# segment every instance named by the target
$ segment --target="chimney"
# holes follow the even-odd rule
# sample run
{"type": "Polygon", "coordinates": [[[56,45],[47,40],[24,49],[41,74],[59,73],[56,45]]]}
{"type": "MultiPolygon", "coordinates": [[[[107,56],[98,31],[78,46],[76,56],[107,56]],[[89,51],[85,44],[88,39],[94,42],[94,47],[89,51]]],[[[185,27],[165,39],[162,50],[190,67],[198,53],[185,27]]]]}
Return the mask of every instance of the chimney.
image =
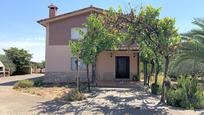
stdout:
{"type": "Polygon", "coordinates": [[[48,6],[49,10],[49,18],[55,17],[57,15],[57,11],[58,7],[53,4],[52,4],[48,6]]]}

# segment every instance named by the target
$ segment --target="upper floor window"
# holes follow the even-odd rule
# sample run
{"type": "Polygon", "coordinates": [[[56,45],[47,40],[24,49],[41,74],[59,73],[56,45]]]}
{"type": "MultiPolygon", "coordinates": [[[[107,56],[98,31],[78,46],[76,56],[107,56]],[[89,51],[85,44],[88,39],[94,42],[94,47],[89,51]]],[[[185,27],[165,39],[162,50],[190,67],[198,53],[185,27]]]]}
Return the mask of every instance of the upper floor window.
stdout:
{"type": "Polygon", "coordinates": [[[87,28],[79,27],[75,27],[71,28],[71,39],[73,40],[77,40],[82,38],[82,35],[80,34],[80,30],[84,32],[85,34],[87,32],[87,28]]]}

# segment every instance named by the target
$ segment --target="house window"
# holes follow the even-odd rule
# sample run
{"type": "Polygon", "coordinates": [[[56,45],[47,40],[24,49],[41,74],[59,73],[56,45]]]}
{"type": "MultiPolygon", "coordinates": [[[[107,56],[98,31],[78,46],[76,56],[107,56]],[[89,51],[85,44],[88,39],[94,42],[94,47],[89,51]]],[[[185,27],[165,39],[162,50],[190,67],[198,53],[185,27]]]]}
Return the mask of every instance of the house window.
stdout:
{"type": "Polygon", "coordinates": [[[73,40],[77,40],[82,38],[82,35],[80,34],[80,30],[85,33],[87,32],[87,28],[86,28],[75,27],[71,28],[71,39],[73,40]]]}
{"type": "Polygon", "coordinates": [[[0,67],[0,71],[3,71],[3,67],[0,67]]]}
{"type": "MultiPolygon", "coordinates": [[[[77,70],[76,63],[77,58],[76,57],[72,57],[71,60],[71,70],[73,71],[77,70]]],[[[86,70],[86,64],[83,63],[83,60],[80,60],[79,70],[86,70]]]]}

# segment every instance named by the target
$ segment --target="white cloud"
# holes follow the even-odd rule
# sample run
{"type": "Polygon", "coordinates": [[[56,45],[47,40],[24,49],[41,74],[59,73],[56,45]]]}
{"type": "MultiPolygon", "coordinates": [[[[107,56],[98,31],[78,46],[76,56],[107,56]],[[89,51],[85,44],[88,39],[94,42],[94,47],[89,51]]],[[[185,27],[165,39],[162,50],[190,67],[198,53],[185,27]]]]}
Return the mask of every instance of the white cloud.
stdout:
{"type": "Polygon", "coordinates": [[[15,47],[21,48],[34,47],[41,46],[45,46],[45,43],[41,42],[37,42],[33,41],[34,42],[24,41],[13,41],[9,42],[2,42],[0,43],[0,47],[4,48],[15,47]]]}

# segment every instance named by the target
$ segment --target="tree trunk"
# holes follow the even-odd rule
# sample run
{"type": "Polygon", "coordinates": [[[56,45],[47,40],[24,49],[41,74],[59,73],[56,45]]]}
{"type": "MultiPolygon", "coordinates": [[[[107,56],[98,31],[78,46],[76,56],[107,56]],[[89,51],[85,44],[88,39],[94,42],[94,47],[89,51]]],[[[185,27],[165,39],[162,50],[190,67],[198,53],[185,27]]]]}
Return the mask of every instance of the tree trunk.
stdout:
{"type": "Polygon", "coordinates": [[[169,56],[165,56],[165,62],[164,75],[162,87],[162,91],[161,102],[165,102],[166,98],[165,97],[165,83],[167,76],[168,69],[169,61],[169,56]]]}
{"type": "Polygon", "coordinates": [[[147,65],[147,85],[149,86],[151,74],[151,70],[150,72],[148,68],[148,63],[147,65]]]}
{"type": "Polygon", "coordinates": [[[145,62],[143,60],[143,71],[144,79],[143,77],[144,81],[144,86],[145,84],[145,79],[146,81],[145,74],[145,62]]]}
{"type": "Polygon", "coordinates": [[[165,58],[165,64],[164,77],[167,78],[168,67],[169,63],[169,57],[167,55],[165,58]]]}
{"type": "Polygon", "coordinates": [[[195,72],[196,74],[195,69],[196,63],[196,59],[194,59],[193,62],[193,71],[191,72],[191,76],[194,77],[195,77],[195,72]]]}
{"type": "Polygon", "coordinates": [[[93,65],[92,63],[92,82],[94,85],[96,78],[96,60],[97,56],[95,56],[94,63],[93,65]]]}
{"type": "MultiPolygon", "coordinates": [[[[154,68],[154,62],[153,64],[151,60],[151,64],[150,62],[151,66],[151,68],[150,72],[148,72],[148,73],[147,77],[148,75],[147,80],[147,84],[149,87],[150,81],[150,79],[152,75],[154,68]]],[[[148,71],[148,67],[147,70],[148,71]]]]}
{"type": "Polygon", "coordinates": [[[157,84],[158,78],[158,76],[160,69],[159,61],[156,57],[155,63],[156,61],[155,74],[155,84],[157,84]]]}
{"type": "MultiPolygon", "coordinates": [[[[153,73],[154,68],[154,64],[152,60],[150,64],[151,66],[150,72],[149,70],[147,77],[148,75],[147,84],[149,87],[150,83],[150,79],[153,73]]],[[[147,70],[148,72],[148,69],[147,70]]]]}
{"type": "Polygon", "coordinates": [[[147,80],[147,84],[149,87],[150,81],[150,74],[146,75],[148,76],[147,80]]]}
{"type": "Polygon", "coordinates": [[[143,61],[144,73],[144,85],[147,85],[147,62],[145,61],[143,61]]]}
{"type": "Polygon", "coordinates": [[[88,92],[91,92],[90,88],[90,84],[89,73],[89,64],[87,64],[87,74],[88,86],[88,92]]]}
{"type": "Polygon", "coordinates": [[[79,62],[80,60],[77,56],[77,64],[76,62],[77,70],[77,75],[76,73],[77,81],[77,90],[80,91],[79,86],[79,62]]]}
{"type": "Polygon", "coordinates": [[[93,62],[92,67],[92,82],[94,85],[94,76],[95,70],[94,69],[95,67],[94,66],[95,64],[93,62]]]}
{"type": "Polygon", "coordinates": [[[155,65],[153,59],[151,62],[151,68],[150,75],[151,77],[154,71],[154,67],[155,65]]]}

